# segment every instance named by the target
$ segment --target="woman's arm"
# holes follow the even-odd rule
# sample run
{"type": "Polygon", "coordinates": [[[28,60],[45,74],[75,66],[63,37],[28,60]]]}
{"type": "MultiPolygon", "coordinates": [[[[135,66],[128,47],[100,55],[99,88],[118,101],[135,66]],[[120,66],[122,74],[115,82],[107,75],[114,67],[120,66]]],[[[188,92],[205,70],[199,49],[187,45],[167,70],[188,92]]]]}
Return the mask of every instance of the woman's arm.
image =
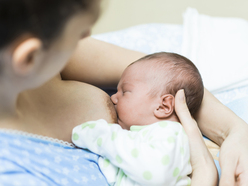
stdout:
{"type": "Polygon", "coordinates": [[[248,127],[248,126],[242,119],[235,115],[235,113],[225,106],[206,89],[204,91],[204,97],[199,111],[195,117],[199,127],[204,135],[210,138],[214,141],[220,146],[221,146],[223,142],[232,131],[233,130],[239,129],[240,127],[244,129],[248,127]]]}
{"type": "Polygon", "coordinates": [[[232,186],[236,184],[247,185],[248,181],[248,126],[242,119],[237,116],[228,108],[219,102],[210,92],[205,89],[203,101],[200,110],[197,115],[196,118],[199,127],[203,133],[205,135],[214,141],[221,146],[220,153],[220,165],[222,170],[220,182],[220,186],[232,186]]]}
{"type": "Polygon", "coordinates": [[[108,43],[88,37],[88,38],[79,41],[77,48],[75,51],[68,64],[62,72],[62,79],[67,80],[75,80],[80,81],[91,84],[96,86],[107,87],[111,86],[116,87],[118,83],[122,73],[129,64],[145,55],[145,54],[135,51],[130,50],[108,43]]]}
{"type": "Polygon", "coordinates": [[[190,114],[186,105],[185,99],[184,92],[183,90],[179,90],[175,98],[175,109],[178,116],[184,128],[187,135],[188,135],[190,148],[191,160],[192,169],[193,169],[191,186],[212,186],[217,185],[218,177],[216,168],[213,161],[212,157],[204,143],[203,139],[196,122],[192,119],[190,114]]]}

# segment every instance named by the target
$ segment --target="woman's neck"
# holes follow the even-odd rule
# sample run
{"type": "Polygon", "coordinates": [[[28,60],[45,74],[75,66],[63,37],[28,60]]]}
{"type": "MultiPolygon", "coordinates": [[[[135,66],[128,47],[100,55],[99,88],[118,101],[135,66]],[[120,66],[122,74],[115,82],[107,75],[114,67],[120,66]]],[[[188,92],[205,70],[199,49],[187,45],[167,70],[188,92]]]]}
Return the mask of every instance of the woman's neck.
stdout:
{"type": "Polygon", "coordinates": [[[0,128],[17,129],[18,129],[19,124],[18,119],[18,113],[16,107],[16,103],[18,95],[18,93],[16,93],[12,90],[13,91],[8,91],[8,89],[2,88],[4,89],[0,90],[0,128]]]}
{"type": "MultiPolygon", "coordinates": [[[[16,102],[18,95],[18,93],[11,92],[4,88],[1,90],[0,91],[0,122],[3,119],[14,117],[16,116],[16,102]]],[[[1,126],[1,122],[0,124],[1,126]]]]}

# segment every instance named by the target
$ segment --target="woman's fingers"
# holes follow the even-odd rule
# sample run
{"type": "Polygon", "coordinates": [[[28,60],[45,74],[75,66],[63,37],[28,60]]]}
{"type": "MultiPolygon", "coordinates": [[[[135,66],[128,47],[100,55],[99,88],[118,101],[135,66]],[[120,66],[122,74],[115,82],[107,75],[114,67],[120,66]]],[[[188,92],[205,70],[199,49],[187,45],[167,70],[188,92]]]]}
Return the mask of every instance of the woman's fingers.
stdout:
{"type": "Polygon", "coordinates": [[[223,186],[234,186],[235,184],[235,172],[234,174],[235,167],[236,165],[234,161],[228,161],[222,160],[221,164],[223,165],[221,167],[222,169],[220,181],[220,184],[218,185],[223,186]]]}
{"type": "Polygon", "coordinates": [[[201,133],[197,125],[196,121],[192,118],[187,106],[185,97],[184,90],[179,90],[176,95],[175,98],[175,110],[180,121],[188,137],[189,141],[190,151],[191,163],[193,171],[192,184],[192,186],[205,185],[209,186],[216,185],[217,185],[217,171],[215,167],[214,162],[205,144],[201,133]]]}
{"type": "MultiPolygon", "coordinates": [[[[185,97],[184,90],[182,89],[178,91],[175,97],[175,109],[177,116],[178,116],[181,123],[184,127],[184,128],[186,131],[187,129],[186,134],[188,130],[195,130],[197,125],[195,121],[196,120],[193,120],[187,106],[185,97]]],[[[198,127],[197,128],[198,130],[198,127]]]]}
{"type": "Polygon", "coordinates": [[[194,164],[201,164],[202,158],[204,158],[209,159],[210,155],[210,154],[205,144],[201,133],[198,127],[196,122],[191,116],[187,106],[185,97],[184,92],[184,90],[179,90],[176,95],[175,98],[175,109],[179,119],[189,139],[190,148],[191,154],[191,163],[194,164]]]}
{"type": "Polygon", "coordinates": [[[175,109],[178,117],[185,131],[189,138],[189,141],[191,149],[191,155],[195,156],[197,154],[201,154],[197,152],[195,155],[195,151],[198,151],[205,148],[205,144],[202,138],[202,136],[200,132],[196,122],[191,116],[187,106],[185,97],[184,92],[184,90],[183,89],[178,91],[175,97],[175,109]]]}
{"type": "Polygon", "coordinates": [[[245,127],[240,129],[234,133],[230,134],[229,135],[222,144],[220,151],[220,164],[222,173],[221,176],[220,182],[219,186],[225,186],[225,185],[229,186],[234,185],[242,186],[247,185],[248,181],[248,150],[246,146],[247,146],[247,136],[248,132],[245,127]]]}

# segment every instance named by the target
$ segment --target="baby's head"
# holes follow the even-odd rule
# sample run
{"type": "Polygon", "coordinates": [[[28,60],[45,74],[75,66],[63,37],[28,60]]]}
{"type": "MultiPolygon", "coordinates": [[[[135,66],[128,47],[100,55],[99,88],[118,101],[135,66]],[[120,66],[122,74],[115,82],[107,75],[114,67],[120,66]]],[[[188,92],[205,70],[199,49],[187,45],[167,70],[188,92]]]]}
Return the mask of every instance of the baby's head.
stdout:
{"type": "Polygon", "coordinates": [[[201,77],[195,65],[188,59],[180,55],[173,53],[160,52],[146,56],[136,61],[128,66],[123,73],[120,81],[118,85],[118,92],[111,97],[116,109],[118,116],[118,123],[125,129],[130,129],[130,126],[135,125],[147,125],[159,121],[164,120],[179,121],[174,110],[174,97],[177,91],[181,89],[184,89],[186,97],[186,101],[191,114],[194,115],[199,109],[203,97],[204,89],[201,77]]]}

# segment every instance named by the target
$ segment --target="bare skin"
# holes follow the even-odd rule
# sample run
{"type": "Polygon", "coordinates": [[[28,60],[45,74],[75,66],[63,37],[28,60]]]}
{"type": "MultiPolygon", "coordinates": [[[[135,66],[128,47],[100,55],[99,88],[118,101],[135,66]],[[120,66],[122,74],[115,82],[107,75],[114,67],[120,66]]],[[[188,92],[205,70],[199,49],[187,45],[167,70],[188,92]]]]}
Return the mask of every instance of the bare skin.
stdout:
{"type": "Polygon", "coordinates": [[[103,91],[91,85],[75,81],[62,81],[59,76],[58,76],[38,89],[26,91],[22,93],[19,97],[17,106],[18,110],[18,114],[23,124],[18,130],[22,130],[28,132],[51,137],[66,141],[71,142],[71,132],[74,126],[87,121],[100,119],[102,118],[111,123],[116,123],[116,114],[112,103],[108,95],[103,91]]]}

